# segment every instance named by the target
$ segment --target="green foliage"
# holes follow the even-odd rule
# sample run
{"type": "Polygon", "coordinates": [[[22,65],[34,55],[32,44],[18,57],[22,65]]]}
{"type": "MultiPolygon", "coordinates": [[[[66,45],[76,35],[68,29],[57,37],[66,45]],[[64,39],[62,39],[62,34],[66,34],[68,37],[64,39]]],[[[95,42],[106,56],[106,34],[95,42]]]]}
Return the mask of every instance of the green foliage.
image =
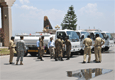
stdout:
{"type": "Polygon", "coordinates": [[[75,13],[74,8],[73,6],[70,6],[68,11],[67,12],[67,13],[64,18],[63,22],[61,23],[62,29],[67,29],[76,30],[77,24],[76,25],[77,19],[77,17],[75,13]]]}

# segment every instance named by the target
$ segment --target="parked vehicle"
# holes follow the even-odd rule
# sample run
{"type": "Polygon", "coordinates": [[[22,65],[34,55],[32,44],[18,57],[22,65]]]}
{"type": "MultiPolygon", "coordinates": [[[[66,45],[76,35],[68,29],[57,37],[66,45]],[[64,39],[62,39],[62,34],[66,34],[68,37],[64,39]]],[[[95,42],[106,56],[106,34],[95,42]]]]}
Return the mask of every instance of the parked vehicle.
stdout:
{"type": "Polygon", "coordinates": [[[112,36],[109,32],[103,31],[101,33],[103,36],[105,40],[105,51],[109,50],[110,47],[114,46],[114,41],[112,36]]]}

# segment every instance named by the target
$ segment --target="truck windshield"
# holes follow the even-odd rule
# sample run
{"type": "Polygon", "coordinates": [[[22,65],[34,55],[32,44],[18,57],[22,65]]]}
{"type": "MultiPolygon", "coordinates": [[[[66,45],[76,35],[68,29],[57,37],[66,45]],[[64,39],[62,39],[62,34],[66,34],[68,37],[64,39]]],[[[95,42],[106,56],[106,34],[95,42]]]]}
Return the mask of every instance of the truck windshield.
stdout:
{"type": "Polygon", "coordinates": [[[95,36],[96,34],[100,34],[99,35],[103,40],[103,35],[99,32],[95,32],[95,36]]]}
{"type": "Polygon", "coordinates": [[[84,34],[84,39],[88,37],[87,36],[90,34],[87,32],[81,32],[81,35],[84,34]]]}
{"type": "Polygon", "coordinates": [[[111,34],[110,33],[106,33],[111,41],[112,39],[113,41],[113,38],[111,34]]]}
{"type": "Polygon", "coordinates": [[[104,39],[106,38],[106,34],[104,33],[100,33],[102,34],[104,39]]]}
{"type": "Polygon", "coordinates": [[[76,32],[72,31],[67,31],[67,35],[69,36],[69,40],[73,42],[79,41],[79,37],[76,32]]]}

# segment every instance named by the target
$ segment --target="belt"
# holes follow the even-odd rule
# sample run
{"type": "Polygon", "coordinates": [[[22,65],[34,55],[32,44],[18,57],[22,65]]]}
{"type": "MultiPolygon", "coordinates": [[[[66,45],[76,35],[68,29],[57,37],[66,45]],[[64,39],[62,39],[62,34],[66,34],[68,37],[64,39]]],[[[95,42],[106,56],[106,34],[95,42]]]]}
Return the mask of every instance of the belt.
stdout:
{"type": "Polygon", "coordinates": [[[51,46],[48,48],[53,48],[55,46],[51,46]]]}

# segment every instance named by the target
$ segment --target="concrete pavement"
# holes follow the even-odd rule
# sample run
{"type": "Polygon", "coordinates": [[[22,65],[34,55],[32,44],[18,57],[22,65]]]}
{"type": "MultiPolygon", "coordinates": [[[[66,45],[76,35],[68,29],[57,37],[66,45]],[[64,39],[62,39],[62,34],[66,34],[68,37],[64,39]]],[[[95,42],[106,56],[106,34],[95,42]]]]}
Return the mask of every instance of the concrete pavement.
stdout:
{"type": "MultiPolygon", "coordinates": [[[[77,56],[79,55],[74,55],[70,60],[66,60],[66,58],[64,58],[64,61],[57,61],[56,63],[54,59],[50,59],[50,57],[43,57],[44,61],[41,61],[36,58],[38,57],[33,57],[27,56],[29,57],[24,57],[24,65],[11,65],[8,63],[9,59],[9,56],[0,56],[0,80],[77,80],[77,78],[75,77],[67,77],[67,71],[73,71],[83,69],[93,68],[97,68],[112,69],[113,71],[109,73],[102,75],[96,77],[89,80],[114,80],[115,78],[114,74],[115,70],[115,47],[112,47],[108,52],[102,53],[102,63],[94,63],[93,61],[95,57],[94,58],[94,54],[93,53],[91,59],[92,63],[90,63],[82,64],[83,58],[83,56],[81,55],[77,56]]],[[[16,57],[14,57],[14,62],[16,62],[16,57]]],[[[88,58],[87,59],[88,61],[88,58]]]]}

